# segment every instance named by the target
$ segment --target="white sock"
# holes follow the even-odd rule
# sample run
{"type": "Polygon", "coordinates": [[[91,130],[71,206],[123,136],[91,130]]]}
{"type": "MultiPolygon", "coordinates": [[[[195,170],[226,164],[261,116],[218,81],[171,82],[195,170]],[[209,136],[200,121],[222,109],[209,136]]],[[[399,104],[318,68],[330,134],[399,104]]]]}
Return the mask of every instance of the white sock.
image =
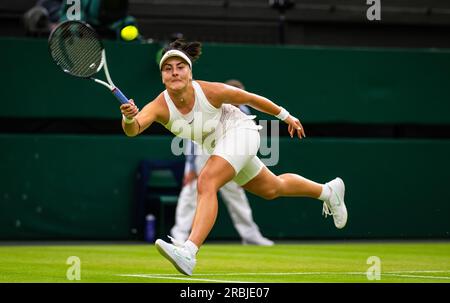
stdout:
{"type": "Polygon", "coordinates": [[[187,240],[184,245],[194,256],[196,255],[199,249],[192,241],[188,240],[187,240]]]}
{"type": "Polygon", "coordinates": [[[331,194],[331,190],[328,185],[324,184],[323,186],[322,184],[322,191],[318,199],[324,201],[328,201],[330,198],[331,194]]]}

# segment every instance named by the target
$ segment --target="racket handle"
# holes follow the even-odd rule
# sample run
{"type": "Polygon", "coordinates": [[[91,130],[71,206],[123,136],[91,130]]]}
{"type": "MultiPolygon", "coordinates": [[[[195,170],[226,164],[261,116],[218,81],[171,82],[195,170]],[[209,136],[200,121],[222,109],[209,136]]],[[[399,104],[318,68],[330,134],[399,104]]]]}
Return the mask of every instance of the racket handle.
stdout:
{"type": "Polygon", "coordinates": [[[123,104],[125,104],[129,102],[127,97],[116,87],[112,89],[112,92],[119,101],[123,104]]]}

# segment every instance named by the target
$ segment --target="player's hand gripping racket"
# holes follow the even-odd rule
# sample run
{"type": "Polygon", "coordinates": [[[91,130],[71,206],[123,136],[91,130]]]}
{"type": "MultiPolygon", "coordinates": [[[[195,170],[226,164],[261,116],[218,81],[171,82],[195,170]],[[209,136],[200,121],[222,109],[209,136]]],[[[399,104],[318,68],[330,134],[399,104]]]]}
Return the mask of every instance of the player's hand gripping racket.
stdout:
{"type": "Polygon", "coordinates": [[[94,29],[83,21],[66,21],[58,25],[51,33],[49,37],[49,49],[52,57],[56,64],[61,67],[64,72],[77,77],[85,78],[89,78],[111,90],[111,91],[122,104],[128,103],[128,99],[114,84],[111,79],[107,66],[105,51],[103,45],[94,29]],[[107,82],[91,77],[101,70],[103,67],[106,76],[107,82]]]}

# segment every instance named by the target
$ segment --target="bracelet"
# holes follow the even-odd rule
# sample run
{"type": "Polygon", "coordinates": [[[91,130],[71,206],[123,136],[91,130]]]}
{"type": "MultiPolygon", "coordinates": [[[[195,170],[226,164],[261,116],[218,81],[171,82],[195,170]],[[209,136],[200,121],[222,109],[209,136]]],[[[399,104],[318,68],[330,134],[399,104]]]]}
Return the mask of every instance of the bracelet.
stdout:
{"type": "Polygon", "coordinates": [[[280,107],[281,109],[280,113],[277,115],[275,116],[279,119],[283,121],[287,119],[288,118],[290,114],[287,110],[282,107],[280,107]]]}
{"type": "Polygon", "coordinates": [[[123,116],[123,120],[125,123],[126,124],[130,124],[134,123],[135,120],[134,117],[130,119],[123,115],[121,116],[123,116]]]}

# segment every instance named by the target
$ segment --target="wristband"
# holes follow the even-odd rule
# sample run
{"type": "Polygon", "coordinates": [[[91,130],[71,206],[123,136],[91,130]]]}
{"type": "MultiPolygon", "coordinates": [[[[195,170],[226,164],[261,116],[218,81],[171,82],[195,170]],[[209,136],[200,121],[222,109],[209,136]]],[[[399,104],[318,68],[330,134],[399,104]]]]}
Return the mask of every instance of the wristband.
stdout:
{"type": "Polygon", "coordinates": [[[287,110],[282,107],[279,108],[281,108],[281,112],[277,115],[275,116],[279,119],[283,121],[287,119],[288,118],[290,114],[287,110]]]}
{"type": "Polygon", "coordinates": [[[134,117],[130,119],[123,115],[121,116],[123,116],[123,120],[125,123],[126,124],[130,124],[134,123],[135,120],[134,117]]]}

